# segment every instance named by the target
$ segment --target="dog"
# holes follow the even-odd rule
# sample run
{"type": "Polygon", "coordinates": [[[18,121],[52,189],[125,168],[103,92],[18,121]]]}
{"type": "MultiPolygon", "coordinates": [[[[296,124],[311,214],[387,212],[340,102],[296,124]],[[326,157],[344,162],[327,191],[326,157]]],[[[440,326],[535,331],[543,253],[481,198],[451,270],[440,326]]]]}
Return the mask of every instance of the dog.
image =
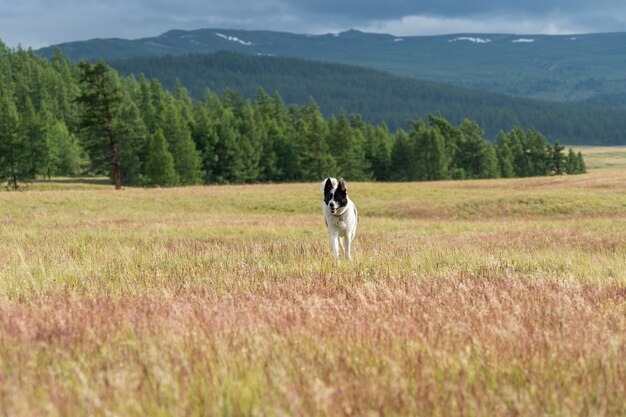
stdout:
{"type": "Polygon", "coordinates": [[[337,263],[339,260],[339,247],[345,252],[345,258],[351,260],[351,244],[355,237],[358,221],[358,212],[356,207],[348,196],[346,184],[342,177],[338,182],[336,178],[326,178],[322,183],[320,187],[323,193],[324,198],[322,206],[322,210],[329,235],[331,244],[332,254],[337,263]]]}

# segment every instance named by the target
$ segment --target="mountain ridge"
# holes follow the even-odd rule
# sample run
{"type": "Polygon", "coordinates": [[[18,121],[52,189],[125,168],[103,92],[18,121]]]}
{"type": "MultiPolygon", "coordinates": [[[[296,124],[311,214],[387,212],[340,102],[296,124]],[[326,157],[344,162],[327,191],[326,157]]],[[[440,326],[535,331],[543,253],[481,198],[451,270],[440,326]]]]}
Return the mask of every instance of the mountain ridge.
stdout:
{"type": "MultiPolygon", "coordinates": [[[[294,57],[356,65],[377,69],[397,75],[524,97],[563,102],[581,102],[602,95],[626,92],[626,32],[568,35],[548,35],[485,33],[461,33],[427,36],[397,36],[390,34],[369,33],[356,30],[315,35],[263,30],[254,31],[246,30],[206,28],[193,30],[172,29],[158,36],[130,40],[118,38],[71,42],[39,49],[37,53],[51,58],[55,47],[59,47],[70,59],[107,60],[198,53],[210,53],[225,50],[255,55],[294,57]]],[[[626,107],[626,102],[619,102],[617,106],[626,107]]]]}

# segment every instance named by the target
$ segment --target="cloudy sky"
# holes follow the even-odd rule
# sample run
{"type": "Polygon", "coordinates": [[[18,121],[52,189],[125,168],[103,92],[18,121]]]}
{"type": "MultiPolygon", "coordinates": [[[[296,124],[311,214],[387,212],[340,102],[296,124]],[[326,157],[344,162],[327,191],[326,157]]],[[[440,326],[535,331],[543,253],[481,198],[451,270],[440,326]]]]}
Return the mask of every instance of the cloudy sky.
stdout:
{"type": "Polygon", "coordinates": [[[626,31],[626,3],[622,0],[293,0],[14,0],[0,0],[0,40],[12,48],[18,45],[35,48],[63,42],[103,37],[137,38],[155,36],[171,29],[228,28],[274,30],[314,34],[343,31],[352,28],[373,32],[382,32],[405,36],[459,33],[573,34],[599,32],[626,31]]]}

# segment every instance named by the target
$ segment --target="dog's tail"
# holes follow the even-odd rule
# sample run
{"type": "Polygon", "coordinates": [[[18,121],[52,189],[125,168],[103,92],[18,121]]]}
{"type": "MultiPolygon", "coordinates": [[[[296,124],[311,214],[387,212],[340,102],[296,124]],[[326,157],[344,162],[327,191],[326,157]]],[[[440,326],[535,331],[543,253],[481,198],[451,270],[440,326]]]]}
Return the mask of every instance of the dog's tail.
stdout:
{"type": "Polygon", "coordinates": [[[333,188],[336,188],[338,184],[338,180],[335,178],[325,178],[322,182],[320,186],[321,193],[322,191],[323,193],[325,189],[325,185],[328,179],[330,179],[331,183],[333,188]]]}

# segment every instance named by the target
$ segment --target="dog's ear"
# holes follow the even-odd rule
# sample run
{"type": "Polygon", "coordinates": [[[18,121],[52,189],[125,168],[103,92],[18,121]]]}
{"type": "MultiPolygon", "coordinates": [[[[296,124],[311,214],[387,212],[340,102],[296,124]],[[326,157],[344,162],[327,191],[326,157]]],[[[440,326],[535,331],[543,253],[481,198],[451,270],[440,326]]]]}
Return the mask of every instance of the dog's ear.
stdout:
{"type": "Polygon", "coordinates": [[[339,181],[339,188],[340,188],[342,192],[346,192],[347,190],[345,181],[342,177],[339,181]]]}
{"type": "Polygon", "coordinates": [[[331,178],[327,178],[325,182],[324,181],[323,192],[326,193],[327,193],[333,189],[333,184],[331,178]]]}

